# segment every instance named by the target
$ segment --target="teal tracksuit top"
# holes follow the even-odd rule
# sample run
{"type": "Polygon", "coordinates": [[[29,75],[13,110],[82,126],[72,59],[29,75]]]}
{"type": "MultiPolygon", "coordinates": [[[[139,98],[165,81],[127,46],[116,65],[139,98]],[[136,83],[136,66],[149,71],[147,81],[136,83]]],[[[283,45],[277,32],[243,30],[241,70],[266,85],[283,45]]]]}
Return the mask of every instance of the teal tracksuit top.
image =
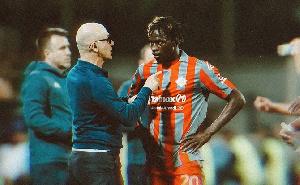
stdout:
{"type": "Polygon", "coordinates": [[[22,88],[22,94],[23,110],[26,123],[29,128],[30,144],[30,151],[31,165],[55,162],[67,162],[71,149],[72,123],[71,109],[68,96],[66,82],[66,74],[61,74],[58,70],[53,68],[44,62],[40,61],[34,61],[29,65],[25,71],[25,79],[22,88]]]}

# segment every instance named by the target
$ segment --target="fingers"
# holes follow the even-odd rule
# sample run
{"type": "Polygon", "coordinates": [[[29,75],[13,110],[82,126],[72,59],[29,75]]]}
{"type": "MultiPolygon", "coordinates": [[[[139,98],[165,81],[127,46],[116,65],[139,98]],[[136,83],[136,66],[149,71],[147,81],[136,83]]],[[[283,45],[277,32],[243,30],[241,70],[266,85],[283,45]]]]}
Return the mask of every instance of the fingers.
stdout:
{"type": "Polygon", "coordinates": [[[188,137],[183,139],[182,138],[181,143],[185,143],[179,148],[182,149],[183,152],[187,152],[190,151],[192,153],[196,152],[203,144],[200,143],[196,140],[191,137],[188,137]]]}
{"type": "Polygon", "coordinates": [[[162,71],[159,71],[154,74],[150,76],[152,76],[156,77],[160,74],[162,74],[162,71]]]}
{"type": "Polygon", "coordinates": [[[134,95],[134,96],[128,99],[128,103],[131,103],[136,99],[137,95],[134,95]]]}
{"type": "Polygon", "coordinates": [[[268,112],[270,109],[270,100],[266,98],[260,96],[259,95],[253,103],[254,106],[257,110],[262,111],[268,112]]]}
{"type": "Polygon", "coordinates": [[[186,142],[183,146],[181,146],[182,151],[185,152],[189,151],[189,150],[194,148],[195,145],[197,145],[197,143],[190,141],[186,142]]]}
{"type": "Polygon", "coordinates": [[[158,75],[162,73],[162,71],[158,71],[160,72],[155,72],[157,73],[153,74],[147,78],[147,79],[144,86],[149,87],[153,92],[153,94],[155,90],[159,88],[160,82],[159,77],[158,79],[158,75]]]}
{"type": "Polygon", "coordinates": [[[260,109],[263,99],[262,101],[262,97],[258,96],[253,103],[254,106],[258,109],[260,109]]]}
{"type": "Polygon", "coordinates": [[[181,146],[180,150],[181,148],[183,152],[187,152],[191,150],[192,150],[191,153],[193,153],[197,151],[202,145],[195,141],[191,141],[193,140],[190,141],[186,143],[182,146],[181,146]]]}

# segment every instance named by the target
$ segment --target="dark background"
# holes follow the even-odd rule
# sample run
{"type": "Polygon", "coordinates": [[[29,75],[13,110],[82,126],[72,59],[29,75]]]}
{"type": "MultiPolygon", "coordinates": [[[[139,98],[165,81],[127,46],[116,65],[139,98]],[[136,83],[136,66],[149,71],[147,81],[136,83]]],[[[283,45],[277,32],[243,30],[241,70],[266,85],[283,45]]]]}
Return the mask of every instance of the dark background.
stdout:
{"type": "MultiPolygon", "coordinates": [[[[298,94],[295,86],[296,78],[291,76],[290,70],[291,62],[286,63],[286,58],[278,56],[276,52],[277,45],[288,42],[292,39],[300,35],[300,0],[228,0],[224,1],[216,0],[107,0],[0,0],[0,77],[10,80],[18,94],[23,81],[23,72],[31,60],[35,60],[35,40],[39,32],[46,27],[63,27],[70,32],[69,40],[71,44],[72,56],[72,65],[76,63],[78,56],[75,40],[76,31],[81,24],[87,22],[97,22],[105,25],[115,41],[113,61],[105,61],[104,68],[109,71],[110,79],[117,90],[122,82],[131,77],[135,70],[140,48],[147,42],[146,28],[148,23],[156,16],[172,16],[183,24],[185,32],[185,41],[179,46],[190,55],[202,59],[207,59],[219,68],[223,76],[228,77],[245,94],[247,102],[244,116],[241,112],[241,118],[250,118],[243,123],[247,125],[255,125],[261,122],[271,122],[283,118],[265,114],[258,118],[261,114],[254,110],[252,102],[257,95],[275,98],[279,101],[294,98],[293,94],[298,94]]],[[[218,104],[215,106],[224,107],[218,104]]]]}
{"type": "Polygon", "coordinates": [[[41,29],[48,26],[60,26],[68,29],[71,33],[71,41],[74,41],[74,35],[79,25],[87,21],[90,21],[103,23],[114,37],[116,43],[115,48],[118,54],[126,53],[135,54],[146,41],[146,28],[147,24],[155,15],[166,16],[170,15],[185,25],[186,35],[186,42],[181,46],[193,53],[200,53],[203,55],[220,55],[224,49],[222,43],[228,34],[234,46],[228,46],[233,48],[234,54],[239,55],[255,56],[260,55],[275,55],[274,45],[286,42],[296,36],[299,36],[300,20],[300,4],[299,0],[290,0],[286,1],[278,0],[229,0],[225,1],[217,0],[203,0],[199,1],[191,0],[79,0],[74,1],[70,0],[17,0],[0,0],[0,26],[11,27],[20,33],[20,43],[18,51],[23,55],[31,55],[34,40],[41,29]]]}

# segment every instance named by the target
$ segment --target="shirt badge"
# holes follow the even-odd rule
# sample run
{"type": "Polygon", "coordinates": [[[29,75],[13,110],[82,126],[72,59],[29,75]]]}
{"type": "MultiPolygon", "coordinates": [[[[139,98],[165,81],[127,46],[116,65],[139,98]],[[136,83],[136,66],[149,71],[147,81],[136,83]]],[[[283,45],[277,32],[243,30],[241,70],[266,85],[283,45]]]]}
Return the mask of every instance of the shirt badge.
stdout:
{"type": "Polygon", "coordinates": [[[54,82],[54,87],[57,88],[61,88],[60,84],[58,82],[54,82]]]}
{"type": "Polygon", "coordinates": [[[175,81],[178,86],[183,87],[186,85],[187,81],[184,77],[180,76],[182,77],[179,78],[175,81]]]}

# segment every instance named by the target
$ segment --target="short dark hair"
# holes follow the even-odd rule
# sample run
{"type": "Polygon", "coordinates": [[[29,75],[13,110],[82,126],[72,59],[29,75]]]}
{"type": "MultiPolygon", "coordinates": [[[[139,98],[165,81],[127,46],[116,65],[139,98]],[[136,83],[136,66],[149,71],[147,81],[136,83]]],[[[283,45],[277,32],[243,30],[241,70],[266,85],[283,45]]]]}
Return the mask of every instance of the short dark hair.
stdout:
{"type": "Polygon", "coordinates": [[[46,45],[50,39],[52,35],[57,35],[67,37],[69,33],[65,29],[61,28],[47,28],[43,30],[42,30],[39,35],[37,39],[36,38],[36,43],[38,58],[42,60],[44,59],[43,50],[45,49],[46,45]]]}
{"type": "Polygon", "coordinates": [[[154,30],[158,30],[160,32],[164,32],[162,33],[166,34],[167,38],[173,40],[171,41],[176,41],[177,45],[178,44],[184,41],[183,34],[184,34],[183,31],[181,24],[174,20],[173,17],[170,16],[164,17],[155,16],[153,20],[148,25],[147,31],[148,37],[148,39],[154,30]]]}

